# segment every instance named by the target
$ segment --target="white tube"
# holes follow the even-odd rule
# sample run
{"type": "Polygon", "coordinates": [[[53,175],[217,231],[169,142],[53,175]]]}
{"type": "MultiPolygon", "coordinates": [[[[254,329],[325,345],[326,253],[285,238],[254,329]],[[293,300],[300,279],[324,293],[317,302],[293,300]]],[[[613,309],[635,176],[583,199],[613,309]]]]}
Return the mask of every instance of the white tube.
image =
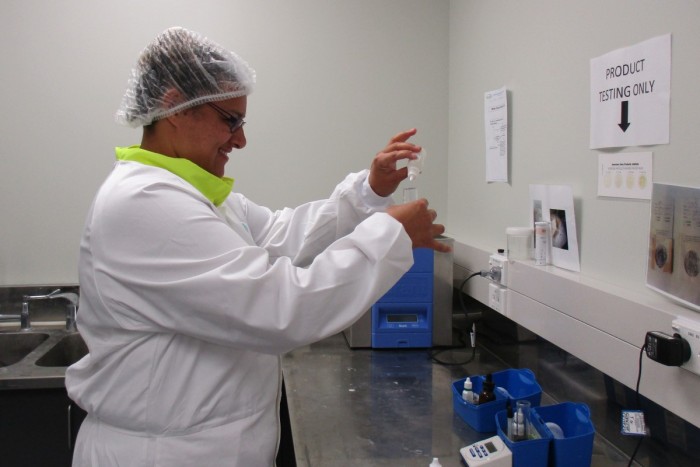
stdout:
{"type": "Polygon", "coordinates": [[[427,156],[427,152],[423,149],[417,154],[417,158],[413,160],[409,160],[408,165],[408,177],[410,181],[414,181],[422,171],[425,160],[427,156]]]}
{"type": "Polygon", "coordinates": [[[550,222],[535,222],[535,265],[545,265],[549,263],[550,231],[550,222]]]}

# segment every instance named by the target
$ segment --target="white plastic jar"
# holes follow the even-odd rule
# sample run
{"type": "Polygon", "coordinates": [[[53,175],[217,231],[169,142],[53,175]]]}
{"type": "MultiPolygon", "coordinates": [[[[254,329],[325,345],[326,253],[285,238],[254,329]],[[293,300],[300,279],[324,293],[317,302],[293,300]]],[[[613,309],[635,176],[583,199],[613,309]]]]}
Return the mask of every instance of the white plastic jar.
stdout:
{"type": "Polygon", "coordinates": [[[506,255],[509,260],[525,260],[533,258],[533,228],[529,227],[506,227],[507,245],[506,255]]]}

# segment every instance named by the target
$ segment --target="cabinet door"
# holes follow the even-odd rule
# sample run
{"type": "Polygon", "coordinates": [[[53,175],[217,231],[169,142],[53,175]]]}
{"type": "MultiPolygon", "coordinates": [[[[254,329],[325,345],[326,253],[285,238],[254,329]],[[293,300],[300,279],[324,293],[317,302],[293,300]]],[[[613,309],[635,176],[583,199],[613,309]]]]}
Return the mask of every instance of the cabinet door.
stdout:
{"type": "Polygon", "coordinates": [[[69,467],[71,463],[73,440],[84,415],[81,410],[75,407],[68,409],[71,403],[64,388],[50,389],[0,390],[0,456],[2,465],[10,467],[63,466],[69,467]],[[69,420],[74,427],[69,430],[69,420]]]}

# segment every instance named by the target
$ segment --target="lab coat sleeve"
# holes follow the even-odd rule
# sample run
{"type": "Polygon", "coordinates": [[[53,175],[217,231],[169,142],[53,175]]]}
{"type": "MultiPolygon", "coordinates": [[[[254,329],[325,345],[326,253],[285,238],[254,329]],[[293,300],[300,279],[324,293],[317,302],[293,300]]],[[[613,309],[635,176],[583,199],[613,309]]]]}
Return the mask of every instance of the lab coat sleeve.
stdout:
{"type": "Polygon", "coordinates": [[[240,197],[245,211],[244,215],[256,243],[267,250],[272,262],[281,257],[289,257],[295,265],[304,267],[309,265],[315,256],[337,239],[348,234],[362,221],[374,213],[383,211],[394,202],[391,197],[382,197],[374,193],[368,182],[368,170],[348,175],[335,189],[328,199],[306,203],[294,209],[287,208],[274,212],[240,197]]]}
{"type": "MultiPolygon", "coordinates": [[[[263,234],[264,240],[276,254],[274,259],[265,247],[247,244],[220,216],[213,214],[212,207],[189,189],[170,183],[151,183],[144,187],[129,178],[114,183],[119,187],[97,198],[88,221],[84,238],[81,277],[89,277],[99,292],[100,301],[120,328],[146,334],[156,332],[182,333],[210,342],[264,353],[279,354],[334,334],[350,325],[412,266],[411,242],[400,223],[385,213],[374,213],[352,228],[331,220],[336,235],[351,231],[328,245],[307,267],[300,267],[278,252],[291,244],[278,239],[291,236],[291,229],[271,228],[263,234]]],[[[308,210],[319,225],[324,223],[324,209],[331,210],[326,203],[308,210]]],[[[326,235],[314,237],[312,228],[306,228],[304,244],[326,235]]],[[[369,214],[354,211],[358,219],[369,214]]],[[[93,319],[87,309],[85,320],[93,319]]]]}

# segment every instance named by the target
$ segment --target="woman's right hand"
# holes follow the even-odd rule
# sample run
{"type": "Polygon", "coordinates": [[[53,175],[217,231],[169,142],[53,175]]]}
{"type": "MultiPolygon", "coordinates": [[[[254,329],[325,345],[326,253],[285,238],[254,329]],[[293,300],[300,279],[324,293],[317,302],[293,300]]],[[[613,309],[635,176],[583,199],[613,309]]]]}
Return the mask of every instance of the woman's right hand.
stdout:
{"type": "Polygon", "coordinates": [[[403,204],[390,206],[386,212],[400,222],[411,239],[414,248],[424,247],[433,249],[442,252],[448,252],[452,249],[446,244],[436,240],[437,235],[444,233],[445,229],[443,225],[434,223],[437,216],[436,211],[428,208],[428,201],[425,199],[418,199],[418,200],[403,204]]]}

